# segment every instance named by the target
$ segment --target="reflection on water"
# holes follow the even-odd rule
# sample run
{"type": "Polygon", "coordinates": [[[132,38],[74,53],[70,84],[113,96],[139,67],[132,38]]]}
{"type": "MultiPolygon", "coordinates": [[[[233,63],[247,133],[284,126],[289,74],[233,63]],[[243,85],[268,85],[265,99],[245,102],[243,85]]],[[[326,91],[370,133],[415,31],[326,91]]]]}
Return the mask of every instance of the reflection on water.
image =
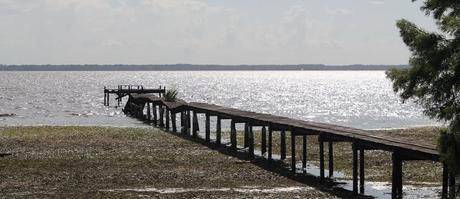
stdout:
{"type": "Polygon", "coordinates": [[[121,84],[141,84],[147,87],[157,87],[162,84],[168,88],[174,87],[180,90],[180,97],[188,101],[207,102],[231,107],[313,121],[331,123],[348,126],[368,129],[425,125],[432,125],[436,123],[424,117],[420,109],[412,104],[401,104],[397,97],[392,90],[390,82],[386,79],[383,71],[195,71],[167,72],[161,71],[137,72],[0,72],[0,114],[9,113],[18,114],[13,117],[1,117],[0,125],[35,125],[42,124],[65,125],[91,125],[134,126],[144,125],[139,122],[126,118],[121,112],[121,108],[116,109],[103,106],[103,87],[121,84]]]}

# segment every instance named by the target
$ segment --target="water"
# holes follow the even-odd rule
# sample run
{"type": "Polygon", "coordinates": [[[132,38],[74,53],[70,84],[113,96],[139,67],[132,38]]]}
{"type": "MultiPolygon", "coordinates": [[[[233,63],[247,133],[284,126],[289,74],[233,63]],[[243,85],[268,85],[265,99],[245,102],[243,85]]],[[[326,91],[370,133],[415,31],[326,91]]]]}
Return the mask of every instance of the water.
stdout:
{"type": "MultiPolygon", "coordinates": [[[[329,123],[365,129],[392,128],[432,125],[438,124],[423,115],[421,108],[411,103],[402,104],[392,90],[390,81],[385,78],[384,71],[196,71],[192,72],[188,71],[175,72],[171,71],[138,71],[132,72],[119,71],[115,72],[0,72],[0,114],[17,114],[12,117],[0,117],[0,126],[33,125],[87,125],[110,126],[144,126],[141,122],[125,117],[119,108],[103,106],[103,86],[109,86],[114,87],[119,84],[141,84],[147,87],[158,87],[160,84],[169,88],[176,87],[180,93],[180,97],[187,101],[206,102],[235,108],[284,116],[306,120],[329,123]]],[[[113,100],[110,105],[117,105],[113,100]]]]}

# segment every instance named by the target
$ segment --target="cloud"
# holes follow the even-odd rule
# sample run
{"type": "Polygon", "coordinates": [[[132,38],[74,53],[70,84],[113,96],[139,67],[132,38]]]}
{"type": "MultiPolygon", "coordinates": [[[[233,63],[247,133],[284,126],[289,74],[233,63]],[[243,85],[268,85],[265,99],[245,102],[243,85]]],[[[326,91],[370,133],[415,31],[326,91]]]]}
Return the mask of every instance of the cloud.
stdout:
{"type": "Polygon", "coordinates": [[[385,3],[383,1],[377,0],[371,0],[370,3],[370,4],[377,5],[382,5],[385,3]]]}

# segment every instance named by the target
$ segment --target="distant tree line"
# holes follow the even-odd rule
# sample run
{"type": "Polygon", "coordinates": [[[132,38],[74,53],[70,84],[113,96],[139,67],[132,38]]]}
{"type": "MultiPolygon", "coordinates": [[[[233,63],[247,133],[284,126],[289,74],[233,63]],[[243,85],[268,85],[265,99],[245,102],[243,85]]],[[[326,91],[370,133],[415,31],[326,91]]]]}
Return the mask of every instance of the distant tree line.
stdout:
{"type": "Polygon", "coordinates": [[[202,65],[182,64],[160,65],[125,65],[119,64],[121,65],[0,65],[0,71],[192,71],[209,70],[207,71],[216,70],[388,70],[392,68],[400,69],[407,68],[407,65],[358,65],[360,64],[352,65],[331,65],[315,64],[293,65],[202,65]]]}

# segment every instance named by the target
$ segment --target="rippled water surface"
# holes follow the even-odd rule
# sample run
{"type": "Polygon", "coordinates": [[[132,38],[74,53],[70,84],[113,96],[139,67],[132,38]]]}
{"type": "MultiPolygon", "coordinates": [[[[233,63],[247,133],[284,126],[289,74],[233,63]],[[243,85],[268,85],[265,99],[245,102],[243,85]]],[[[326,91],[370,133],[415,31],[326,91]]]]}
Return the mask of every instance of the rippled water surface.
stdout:
{"type": "MultiPolygon", "coordinates": [[[[435,121],[430,120],[423,115],[420,108],[410,103],[402,104],[392,90],[390,81],[385,78],[384,71],[196,71],[166,72],[154,71],[144,72],[140,71],[132,72],[0,72],[0,114],[17,114],[12,117],[0,117],[0,125],[4,126],[23,125],[93,125],[116,126],[142,126],[143,124],[133,119],[127,118],[121,113],[121,108],[103,107],[103,86],[114,87],[119,84],[141,84],[147,87],[157,87],[162,84],[168,88],[175,87],[180,91],[180,97],[188,101],[206,102],[231,107],[307,120],[330,123],[366,129],[407,127],[425,125],[436,125],[435,121]]],[[[117,105],[113,100],[110,105],[117,105]]]]}

